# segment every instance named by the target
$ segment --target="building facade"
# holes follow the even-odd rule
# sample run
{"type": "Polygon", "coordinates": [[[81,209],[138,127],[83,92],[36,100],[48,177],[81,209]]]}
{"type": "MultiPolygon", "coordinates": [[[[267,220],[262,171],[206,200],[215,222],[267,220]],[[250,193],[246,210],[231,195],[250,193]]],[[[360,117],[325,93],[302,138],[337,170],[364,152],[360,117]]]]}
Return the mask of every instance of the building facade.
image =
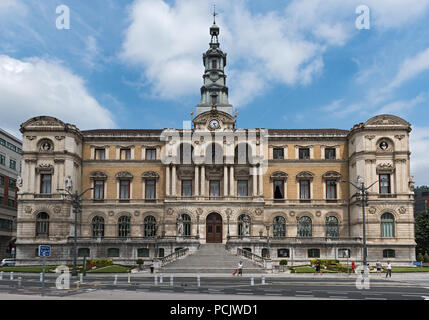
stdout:
{"type": "Polygon", "coordinates": [[[0,259],[13,257],[15,248],[16,232],[17,206],[17,192],[18,188],[17,183],[21,168],[22,146],[22,142],[21,141],[5,131],[0,129],[0,259]]]}
{"type": "Polygon", "coordinates": [[[197,251],[200,244],[216,242],[225,244],[228,251],[235,252],[240,248],[277,262],[285,258],[290,264],[303,264],[314,258],[362,260],[363,221],[362,208],[356,197],[357,190],[346,181],[355,182],[360,177],[367,187],[378,180],[369,190],[366,211],[366,231],[369,261],[391,260],[398,264],[409,264],[415,260],[413,205],[413,180],[410,174],[409,135],[412,127],[404,119],[391,115],[381,115],[355,125],[351,130],[329,129],[238,129],[228,97],[225,72],[226,58],[218,43],[219,27],[214,23],[210,30],[210,49],[202,56],[205,68],[200,102],[197,106],[192,129],[143,130],[107,129],[81,131],[76,126],[48,116],[35,117],[22,124],[23,144],[23,187],[19,190],[17,264],[40,264],[36,252],[39,244],[51,244],[52,250],[51,263],[68,263],[72,262],[75,225],[70,198],[64,190],[82,193],[82,210],[78,213],[77,234],[78,255],[93,258],[110,258],[121,263],[134,264],[137,258],[149,259],[167,256],[182,247],[197,251]]]}

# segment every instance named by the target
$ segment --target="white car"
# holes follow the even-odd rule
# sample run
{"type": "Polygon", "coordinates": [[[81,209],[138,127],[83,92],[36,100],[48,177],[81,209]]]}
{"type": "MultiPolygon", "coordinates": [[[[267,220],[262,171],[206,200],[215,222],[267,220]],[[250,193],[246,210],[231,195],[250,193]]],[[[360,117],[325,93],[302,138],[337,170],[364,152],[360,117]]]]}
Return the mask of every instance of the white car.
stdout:
{"type": "Polygon", "coordinates": [[[6,266],[15,266],[15,259],[11,258],[6,258],[2,260],[0,264],[1,267],[6,266]]]}

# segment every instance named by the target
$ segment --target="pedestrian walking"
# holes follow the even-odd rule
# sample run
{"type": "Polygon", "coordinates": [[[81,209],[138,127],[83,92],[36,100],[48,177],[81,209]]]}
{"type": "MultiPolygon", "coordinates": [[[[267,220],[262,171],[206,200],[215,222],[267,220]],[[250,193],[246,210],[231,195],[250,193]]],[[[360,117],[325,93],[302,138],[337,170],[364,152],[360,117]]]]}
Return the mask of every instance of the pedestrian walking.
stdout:
{"type": "Polygon", "coordinates": [[[238,265],[238,275],[241,276],[242,276],[243,264],[241,260],[238,265]]]}
{"type": "Polygon", "coordinates": [[[318,259],[315,263],[315,274],[318,273],[322,274],[321,271],[321,265],[319,260],[318,259]]]}
{"type": "Polygon", "coordinates": [[[154,264],[153,259],[150,265],[150,272],[153,273],[154,271],[154,264]]]}
{"type": "Polygon", "coordinates": [[[382,266],[380,262],[380,261],[377,260],[376,265],[377,275],[380,276],[381,276],[382,266]]]}
{"type": "Polygon", "coordinates": [[[387,266],[387,268],[386,279],[388,276],[391,277],[392,271],[392,266],[390,261],[388,261],[387,266]]]}
{"type": "Polygon", "coordinates": [[[352,263],[352,273],[355,273],[356,266],[354,260],[352,263]]]}

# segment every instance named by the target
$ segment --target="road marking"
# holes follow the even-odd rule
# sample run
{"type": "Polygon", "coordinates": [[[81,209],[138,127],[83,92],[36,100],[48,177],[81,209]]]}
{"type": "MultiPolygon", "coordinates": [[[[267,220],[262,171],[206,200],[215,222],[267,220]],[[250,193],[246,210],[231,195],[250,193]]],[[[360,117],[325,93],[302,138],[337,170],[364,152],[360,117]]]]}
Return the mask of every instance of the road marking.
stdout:
{"type": "Polygon", "coordinates": [[[421,296],[425,299],[423,300],[429,300],[429,296],[421,296]]]}
{"type": "Polygon", "coordinates": [[[329,298],[340,299],[350,299],[347,297],[341,296],[337,296],[331,295],[333,296],[329,296],[329,298]]]}
{"type": "Polygon", "coordinates": [[[313,297],[314,299],[314,296],[312,295],[297,295],[297,294],[294,296],[299,297],[313,297]]]}

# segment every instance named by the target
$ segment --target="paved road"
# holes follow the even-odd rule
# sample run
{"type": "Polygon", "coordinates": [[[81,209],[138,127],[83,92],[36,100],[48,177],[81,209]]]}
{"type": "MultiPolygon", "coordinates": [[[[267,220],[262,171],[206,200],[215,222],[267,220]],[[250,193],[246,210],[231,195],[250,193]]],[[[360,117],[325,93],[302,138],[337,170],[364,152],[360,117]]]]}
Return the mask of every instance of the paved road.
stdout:
{"type": "MultiPolygon", "coordinates": [[[[119,275],[114,285],[114,275],[88,275],[83,284],[76,285],[77,278],[71,280],[69,290],[58,290],[55,286],[56,274],[47,274],[45,288],[45,295],[52,298],[73,299],[126,299],[160,299],[167,300],[226,299],[230,300],[239,299],[305,299],[402,300],[422,300],[429,299],[429,275],[397,275],[395,279],[387,279],[382,276],[370,275],[370,288],[359,290],[356,286],[356,276],[320,275],[290,275],[286,276],[272,275],[265,275],[265,284],[262,284],[261,275],[255,276],[251,286],[251,276],[245,276],[241,278],[228,275],[201,275],[199,287],[196,276],[182,275],[174,275],[172,286],[169,275],[164,275],[162,284],[158,275],[156,284],[153,275],[146,274],[138,276],[133,275],[129,284],[127,275],[119,275]]],[[[0,284],[0,299],[31,297],[38,298],[41,294],[41,285],[39,276],[34,274],[15,274],[11,281],[8,274],[4,274],[0,284]],[[17,277],[21,277],[20,283],[17,277]]]]}

